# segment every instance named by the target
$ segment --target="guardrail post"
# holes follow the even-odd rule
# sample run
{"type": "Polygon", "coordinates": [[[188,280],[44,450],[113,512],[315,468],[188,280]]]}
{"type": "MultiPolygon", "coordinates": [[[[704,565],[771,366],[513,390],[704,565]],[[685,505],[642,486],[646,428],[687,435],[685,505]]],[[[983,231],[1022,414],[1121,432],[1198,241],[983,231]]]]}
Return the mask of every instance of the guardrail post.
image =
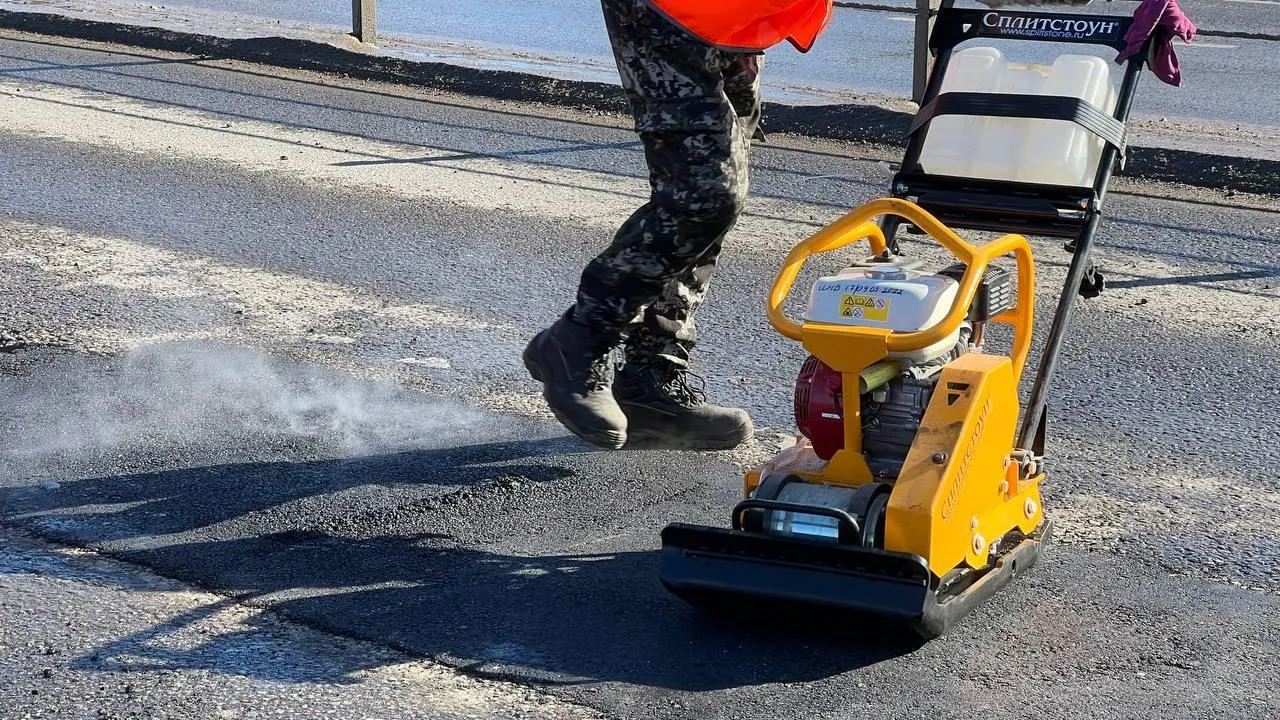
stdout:
{"type": "Polygon", "coordinates": [[[929,51],[929,39],[934,23],[934,13],[941,7],[941,0],[916,0],[917,9],[915,21],[913,77],[913,99],[917,104],[921,102],[928,76],[932,63],[931,55],[929,51]]]}
{"type": "Polygon", "coordinates": [[[353,34],[361,43],[372,44],[376,39],[376,0],[352,0],[352,22],[353,34]]]}

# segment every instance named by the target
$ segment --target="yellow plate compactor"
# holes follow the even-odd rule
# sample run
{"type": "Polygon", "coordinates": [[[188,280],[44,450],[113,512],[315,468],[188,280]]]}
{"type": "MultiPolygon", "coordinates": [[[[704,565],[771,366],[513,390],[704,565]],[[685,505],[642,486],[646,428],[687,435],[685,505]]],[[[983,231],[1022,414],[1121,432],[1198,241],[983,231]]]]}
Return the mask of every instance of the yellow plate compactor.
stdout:
{"type": "Polygon", "coordinates": [[[1014,449],[1020,406],[1017,390],[1031,342],[1034,297],[1032,252],[1025,237],[1011,234],[979,247],[968,243],[909,201],[889,198],[869,203],[793,249],[771,293],[769,320],[778,332],[801,343],[811,353],[796,384],[795,417],[804,435],[762,468],[746,475],[745,498],[732,512],[732,530],[673,524],[663,530],[662,580],[669,589],[697,604],[723,602],[738,593],[832,607],[850,606],[903,621],[927,635],[938,634],[956,617],[1035,561],[1045,527],[1039,487],[1043,476],[1032,453],[1014,449]],[[900,216],[931,235],[962,261],[938,274],[924,274],[887,255],[884,234],[871,218],[886,213],[900,216]],[[814,284],[804,323],[789,320],[781,307],[806,259],[868,239],[875,256],[814,284]],[[1012,325],[1012,352],[1006,356],[976,350],[986,322],[1012,325]],[[1016,282],[991,262],[1010,252],[1016,259],[1016,282]],[[927,328],[897,333],[882,327],[889,318],[927,328]],[[924,410],[917,420],[909,415],[912,408],[924,410]]]}
{"type": "MultiPolygon", "coordinates": [[[[1113,166],[1122,158],[1128,114],[1146,53],[1128,62],[1121,88],[1097,101],[1062,92],[971,92],[942,81],[957,44],[980,37],[1091,43],[1122,49],[1130,18],[961,10],[944,0],[929,45],[937,57],[890,197],[871,201],[793,248],[768,296],[767,313],[772,327],[809,351],[793,396],[798,441],[745,478],[743,500],[733,508],[727,529],[675,523],[663,529],[659,577],[668,589],[698,607],[759,609],[761,601],[828,609],[909,626],[926,640],[937,636],[1036,562],[1051,530],[1041,503],[1047,393],[1076,295],[1096,296],[1104,282],[1088,258],[1113,166]],[[944,115],[1039,119],[1081,129],[1096,149],[1094,169],[1080,170],[1073,182],[1036,182],[931,172],[922,146],[930,124],[944,115]],[[1032,341],[1036,269],[1026,235],[1066,238],[1072,259],[1026,407],[1018,392],[1032,341]],[[866,240],[872,251],[838,273],[814,280],[802,322],[793,321],[782,308],[807,259],[866,240]],[[959,261],[930,271],[899,253],[895,236],[901,226],[931,237],[959,261]],[[951,228],[986,231],[997,239],[974,245],[951,228]],[[1008,351],[990,351],[998,323],[1008,351]],[[1069,27],[1071,32],[1022,32],[1026,29],[1069,27]]],[[[960,56],[961,64],[1002,57],[996,49],[981,48],[960,56]]],[[[1054,67],[1088,67],[1090,60],[1072,54],[1054,67]]]]}

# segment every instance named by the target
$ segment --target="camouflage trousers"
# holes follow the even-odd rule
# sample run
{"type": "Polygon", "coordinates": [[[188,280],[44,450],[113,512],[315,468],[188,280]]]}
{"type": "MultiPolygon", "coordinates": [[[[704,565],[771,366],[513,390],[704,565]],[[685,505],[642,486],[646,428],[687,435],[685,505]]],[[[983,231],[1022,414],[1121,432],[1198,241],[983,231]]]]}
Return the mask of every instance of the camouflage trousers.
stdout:
{"type": "Polygon", "coordinates": [[[587,265],[581,279],[572,315],[611,348],[625,342],[628,361],[642,364],[661,356],[684,365],[698,339],[694,318],[706,295],[724,240],[743,212],[748,190],[748,153],[752,137],[758,137],[761,112],[760,87],[761,55],[726,53],[701,42],[655,12],[644,0],[602,0],[603,12],[623,86],[628,95],[649,170],[650,199],[622,224],[610,245],[587,265]]]}

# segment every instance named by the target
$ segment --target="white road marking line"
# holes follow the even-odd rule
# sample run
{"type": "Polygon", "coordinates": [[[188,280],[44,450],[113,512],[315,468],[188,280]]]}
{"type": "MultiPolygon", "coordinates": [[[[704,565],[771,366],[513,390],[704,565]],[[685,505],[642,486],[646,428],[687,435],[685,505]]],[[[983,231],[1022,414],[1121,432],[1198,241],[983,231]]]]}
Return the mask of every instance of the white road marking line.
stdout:
{"type": "Polygon", "coordinates": [[[1234,49],[1238,47],[1237,45],[1216,43],[1209,43],[1198,41],[1191,43],[1187,43],[1179,39],[1175,39],[1175,44],[1181,48],[1218,49],[1234,49]]]}

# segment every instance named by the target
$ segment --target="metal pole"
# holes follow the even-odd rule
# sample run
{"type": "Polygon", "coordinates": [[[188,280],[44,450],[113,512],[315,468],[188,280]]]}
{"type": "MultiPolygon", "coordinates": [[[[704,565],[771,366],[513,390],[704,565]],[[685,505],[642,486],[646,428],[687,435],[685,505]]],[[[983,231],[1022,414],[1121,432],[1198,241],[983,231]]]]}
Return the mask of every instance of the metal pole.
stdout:
{"type": "Polygon", "coordinates": [[[931,63],[929,49],[929,38],[934,22],[933,12],[939,8],[941,0],[916,0],[917,9],[915,21],[913,83],[913,99],[918,105],[922,100],[931,63]]]}
{"type": "Polygon", "coordinates": [[[352,0],[352,20],[353,34],[361,43],[372,44],[376,38],[376,0],[352,0]]]}
{"type": "MultiPolygon", "coordinates": [[[[1103,150],[1094,184],[1098,191],[1096,208],[1091,209],[1091,216],[1084,230],[1078,237],[1068,270],[1066,279],[1042,354],[1038,372],[1029,398],[1019,437],[1019,447],[1031,451],[1040,424],[1046,413],[1048,389],[1057,367],[1061,349],[1079,288],[1086,272],[1096,230],[1101,218],[1101,208],[1118,156],[1118,149],[1108,144],[1103,150]]],[[[1120,90],[1114,117],[1127,125],[1146,52],[1129,60],[1124,81],[1120,90]]]]}

